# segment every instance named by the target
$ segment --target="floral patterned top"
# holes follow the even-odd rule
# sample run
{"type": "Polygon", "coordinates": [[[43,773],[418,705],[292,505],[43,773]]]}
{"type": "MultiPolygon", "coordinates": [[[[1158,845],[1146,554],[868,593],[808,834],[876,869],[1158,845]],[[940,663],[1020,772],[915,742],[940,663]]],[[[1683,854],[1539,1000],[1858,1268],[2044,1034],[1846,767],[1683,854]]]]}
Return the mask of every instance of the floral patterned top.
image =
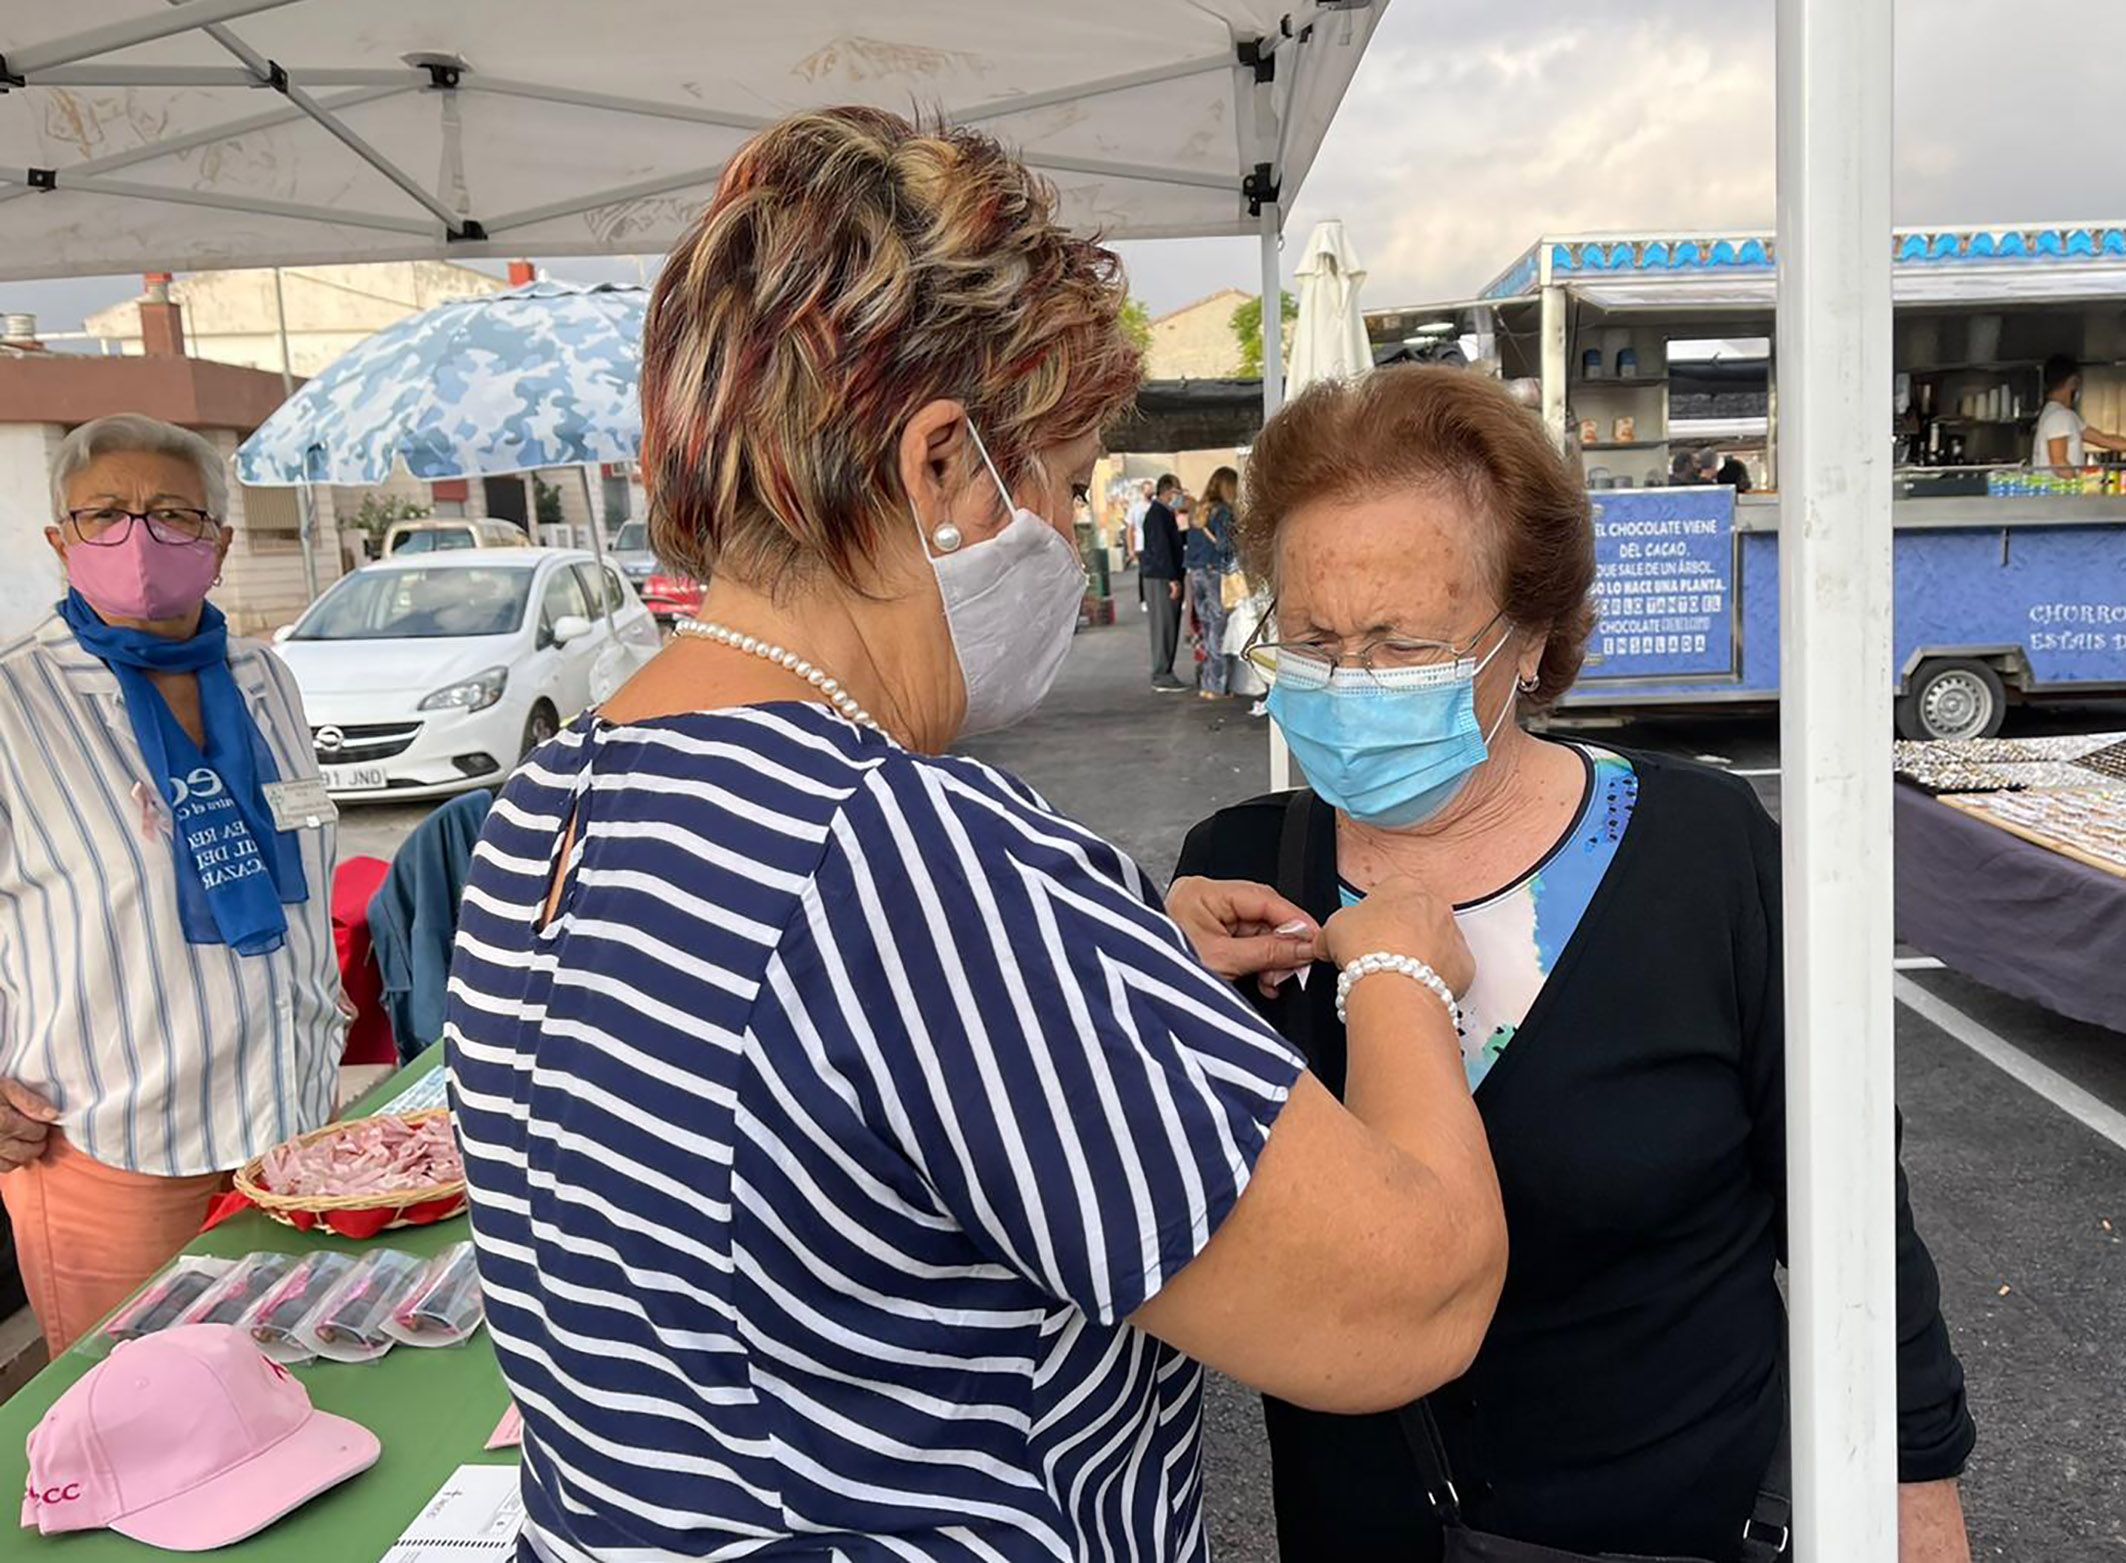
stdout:
{"type": "MultiPolygon", "coordinates": [[[[1628,759],[1593,745],[1571,744],[1587,765],[1588,785],[1573,825],[1533,869],[1514,883],[1478,901],[1456,907],[1456,918],[1474,958],[1476,978],[1462,999],[1464,1064],[1473,1092],[1512,1041],[1579,924],[1616,853],[1636,803],[1638,779],[1628,759]]],[[[1355,904],[1362,896],[1346,883],[1340,887],[1344,905],[1355,904]]]]}

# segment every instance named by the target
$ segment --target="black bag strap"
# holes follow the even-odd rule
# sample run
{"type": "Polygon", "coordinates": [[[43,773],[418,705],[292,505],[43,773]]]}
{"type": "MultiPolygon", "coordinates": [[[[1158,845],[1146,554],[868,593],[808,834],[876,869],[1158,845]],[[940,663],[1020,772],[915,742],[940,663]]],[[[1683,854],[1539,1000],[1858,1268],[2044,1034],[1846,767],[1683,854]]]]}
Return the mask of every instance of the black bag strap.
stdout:
{"type": "MultiPolygon", "coordinates": [[[[1308,861],[1316,797],[1309,788],[1300,788],[1287,801],[1280,834],[1276,888],[1280,895],[1303,909],[1308,909],[1308,861]]],[[[1315,1059],[1313,1006],[1297,981],[1285,987],[1285,1035],[1310,1060],[1315,1059]]]]}
{"type": "Polygon", "coordinates": [[[1457,1529],[1464,1525],[1458,1492],[1454,1484],[1446,1448],[1435,1417],[1428,1402],[1422,1398],[1397,1409],[1395,1416],[1416,1463],[1425,1496],[1444,1528],[1457,1529]]]}
{"type": "MultiPolygon", "coordinates": [[[[1429,1405],[1421,1400],[1398,1409],[1396,1416],[1417,1467],[1427,1499],[1446,1527],[1458,1527],[1463,1523],[1443,1439],[1429,1405]]],[[[1276,890],[1295,905],[1308,907],[1309,857],[1318,800],[1309,788],[1295,791],[1287,801],[1280,834],[1276,890]]],[[[1295,983],[1288,989],[1285,1034],[1311,1058],[1315,1007],[1295,983]]]]}
{"type": "Polygon", "coordinates": [[[1769,1463],[1751,1515],[1744,1524],[1739,1563],[1778,1563],[1789,1556],[1792,1511],[1791,1434],[1791,1395],[1784,1360],[1780,1368],[1782,1412],[1779,1438],[1769,1463]]]}

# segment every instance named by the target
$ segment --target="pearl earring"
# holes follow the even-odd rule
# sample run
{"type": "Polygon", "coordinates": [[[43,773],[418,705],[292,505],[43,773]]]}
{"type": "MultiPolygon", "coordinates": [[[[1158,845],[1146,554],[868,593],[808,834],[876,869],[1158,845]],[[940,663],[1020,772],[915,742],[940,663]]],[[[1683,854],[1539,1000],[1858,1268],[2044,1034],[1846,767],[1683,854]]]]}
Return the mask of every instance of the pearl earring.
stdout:
{"type": "Polygon", "coordinates": [[[1534,675],[1526,675],[1517,680],[1517,687],[1523,693],[1532,693],[1538,687],[1539,679],[1534,675]]]}
{"type": "Polygon", "coordinates": [[[946,522],[933,531],[932,540],[939,552],[949,554],[957,551],[963,544],[963,533],[954,523],[946,522]]]}

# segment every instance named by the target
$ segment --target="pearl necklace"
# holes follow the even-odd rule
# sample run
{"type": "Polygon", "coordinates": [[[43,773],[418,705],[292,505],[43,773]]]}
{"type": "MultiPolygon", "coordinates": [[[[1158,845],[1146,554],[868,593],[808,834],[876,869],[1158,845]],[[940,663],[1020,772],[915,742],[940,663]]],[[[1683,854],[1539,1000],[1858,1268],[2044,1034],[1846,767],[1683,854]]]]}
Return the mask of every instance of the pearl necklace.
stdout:
{"type": "Polygon", "coordinates": [[[684,617],[676,620],[674,630],[680,634],[710,641],[774,663],[808,682],[847,719],[858,725],[883,731],[855,697],[824,671],[792,651],[717,623],[684,617]]]}

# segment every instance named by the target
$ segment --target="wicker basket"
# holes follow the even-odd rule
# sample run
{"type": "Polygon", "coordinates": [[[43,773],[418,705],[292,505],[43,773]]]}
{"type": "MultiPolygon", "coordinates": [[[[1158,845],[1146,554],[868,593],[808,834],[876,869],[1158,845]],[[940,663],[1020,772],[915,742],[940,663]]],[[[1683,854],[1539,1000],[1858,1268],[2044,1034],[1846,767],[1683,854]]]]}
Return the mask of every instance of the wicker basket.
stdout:
{"type": "MultiPolygon", "coordinates": [[[[233,1179],[236,1190],[269,1217],[305,1232],[321,1225],[343,1237],[363,1239],[382,1231],[434,1223],[460,1213],[465,1207],[466,1185],[462,1178],[413,1189],[391,1191],[380,1200],[377,1194],[331,1196],[283,1194],[268,1189],[261,1180],[265,1156],[259,1156],[238,1169],[233,1179]]],[[[342,1120],[285,1142],[298,1147],[355,1129],[363,1120],[342,1120]]],[[[406,1124],[415,1125],[448,1112],[447,1107],[404,1115],[406,1124]]]]}

